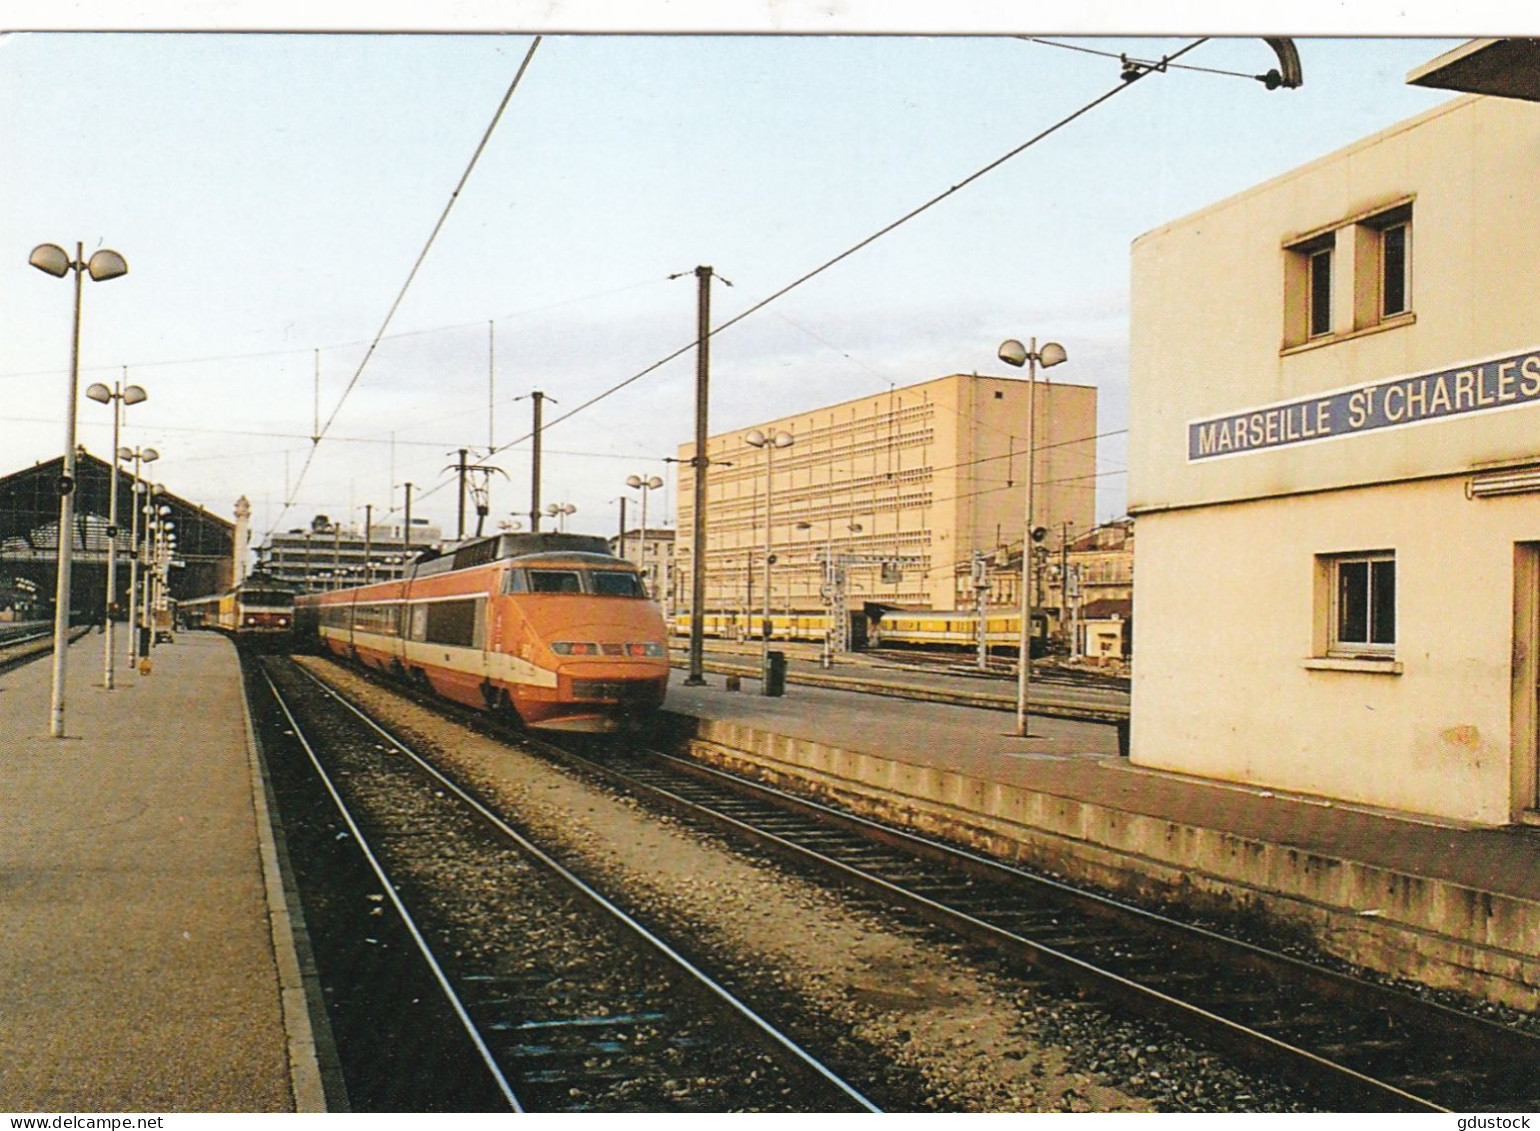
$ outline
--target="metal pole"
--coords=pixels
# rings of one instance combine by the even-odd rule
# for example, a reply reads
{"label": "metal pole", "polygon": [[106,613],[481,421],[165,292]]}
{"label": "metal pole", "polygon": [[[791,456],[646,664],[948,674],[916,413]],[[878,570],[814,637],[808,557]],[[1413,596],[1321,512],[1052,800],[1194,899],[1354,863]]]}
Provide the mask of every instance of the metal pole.
{"label": "metal pole", "polygon": [[115,383],[113,397],[113,436],[111,453],[109,500],[108,551],[106,574],[106,596],[104,638],[104,687],[110,691],[115,687],[114,622],[114,609],[116,590],[116,567],[118,511],[117,506],[117,483],[118,477],[117,456],[120,434],[122,399],[122,383]]}
{"label": "metal pole", "polygon": [[712,266],[698,266],[695,270],[698,282],[696,407],[695,431],[692,590],[692,601],[688,674],[685,685],[697,686],[706,684],[703,673],[704,648],[705,554],[708,455],[707,450],[708,426],[710,290]]}
{"label": "metal pole", "polygon": [[[627,558],[626,547],[626,521],[627,497],[623,495],[619,497],[620,508],[619,512],[618,557],[623,559]],[[645,500],[645,493],[642,498]]]}
{"label": "metal pole", "polygon": [[532,393],[533,407],[533,433],[531,488],[531,531],[537,534],[540,530],[541,482],[542,409],[544,393],[538,390]]}
{"label": "metal pole", "polygon": [[405,501],[404,516],[405,520],[404,533],[405,561],[410,561],[412,557],[411,550],[411,506],[412,484],[408,482],[404,484],[405,494]]}
{"label": "metal pole", "polygon": [[76,468],[75,433],[82,295],[83,243],[77,243],[74,271],[74,306],[70,371],[65,419],[65,441],[60,485],[60,512],[57,548],[56,604],[54,621],[52,681],[50,703],[50,733],[53,737],[64,738],[66,662],[70,613],[74,513],[73,502]]}
{"label": "metal pole", "polygon": [[459,488],[457,530],[457,541],[464,541],[465,531],[465,510],[467,467],[467,449],[459,449],[459,460],[457,466]]}
{"label": "metal pole", "polygon": [[365,504],[366,518],[364,537],[364,584],[372,583],[372,504]]}
{"label": "metal pole", "polygon": [[139,547],[138,543],[139,517],[142,506],[140,478],[140,450],[136,447],[134,451],[134,461],[131,527],[130,556],[129,606],[126,624],[129,635],[129,661],[131,668],[138,660],[137,620]]}
{"label": "metal pole", "polygon": [[1035,427],[1036,423],[1035,370],[1037,359],[1036,337],[1030,341],[1027,359],[1029,378],[1029,414],[1027,466],[1025,475],[1024,516],[1020,588],[1020,619],[1016,719],[1016,737],[1030,737],[1028,714],[1031,672],[1030,657],[1031,617],[1030,566],[1032,548],[1033,488],[1035,469]]}
{"label": "metal pole", "polygon": [[641,530],[639,546],[639,563],[644,582],[648,579],[646,560],[647,540],[647,509],[648,495],[650,490],[645,479],[641,491]]}
{"label": "metal pole", "polygon": [[766,497],[763,596],[761,667],[761,694],[769,694],[769,661],[771,621],[771,554],[773,475],[773,453],[775,446],[775,435],[772,431],[766,437],[765,449],[766,457],[767,485]]}

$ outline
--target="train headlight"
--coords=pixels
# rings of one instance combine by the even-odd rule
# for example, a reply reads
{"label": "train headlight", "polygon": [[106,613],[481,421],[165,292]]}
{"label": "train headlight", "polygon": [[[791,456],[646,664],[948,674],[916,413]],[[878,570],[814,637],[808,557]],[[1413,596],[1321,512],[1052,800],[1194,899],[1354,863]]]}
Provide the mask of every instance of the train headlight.
{"label": "train headlight", "polygon": [[597,643],[581,642],[556,642],[551,645],[552,651],[559,655],[568,656],[595,656],[600,654],[600,648]]}
{"label": "train headlight", "polygon": [[626,655],[634,657],[661,657],[666,655],[666,649],[664,644],[657,642],[645,642],[641,643],[631,643],[626,646]]}

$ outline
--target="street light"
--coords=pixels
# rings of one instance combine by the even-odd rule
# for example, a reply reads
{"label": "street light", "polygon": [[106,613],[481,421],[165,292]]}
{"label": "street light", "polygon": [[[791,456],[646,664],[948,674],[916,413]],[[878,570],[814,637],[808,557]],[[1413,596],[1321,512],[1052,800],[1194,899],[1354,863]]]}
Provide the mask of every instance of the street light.
{"label": "street light", "polygon": [[106,621],[104,629],[104,687],[111,691],[115,685],[115,667],[114,644],[116,592],[116,569],[118,525],[117,493],[118,477],[117,456],[123,406],[140,403],[147,399],[147,394],[141,386],[116,384],[110,389],[103,383],[93,383],[86,391],[86,397],[100,403],[113,405],[113,446],[114,458],[110,472],[108,543],[108,554],[106,574]]}
{"label": "street light", "polygon": [[642,516],[639,560],[644,577],[651,578],[646,565],[646,554],[648,533],[647,526],[647,505],[650,491],[663,487],[664,481],[658,476],[645,477],[637,475],[629,475],[626,481],[627,486],[641,491]]}
{"label": "street light", "polygon": [[558,518],[558,532],[564,532],[566,516],[573,514],[577,509],[575,505],[570,503],[548,503],[544,511],[547,515]]}
{"label": "street light", "polygon": [[761,695],[771,695],[769,663],[769,647],[771,636],[771,572],[774,558],[771,552],[772,524],[773,457],[774,450],[792,447],[795,437],[787,431],[777,431],[770,435],[756,428],[745,436],[745,442],[764,451],[766,459],[766,489],[764,562],[761,675]]}
{"label": "street light", "polygon": [[127,263],[120,254],[110,249],[99,249],[86,262],[83,258],[83,244],[77,242],[75,257],[71,258],[63,248],[53,244],[37,245],[30,254],[28,262],[37,269],[61,279],[71,270],[75,271],[72,341],[62,473],[59,482],[60,508],[53,650],[53,664],[49,727],[52,737],[64,738],[66,660],[70,611],[76,446],[75,433],[81,327],[82,272],[89,273],[94,281],[108,281],[128,273]]}
{"label": "street light", "polygon": [[1029,737],[1028,708],[1030,680],[1030,641],[1031,627],[1030,566],[1033,538],[1033,483],[1035,472],[1036,423],[1035,372],[1038,363],[1046,368],[1066,362],[1068,354],[1060,344],[1050,341],[1039,350],[1034,336],[1027,347],[1013,338],[999,346],[998,358],[1015,367],[1027,366],[1029,377],[1029,397],[1027,470],[1025,477],[1024,525],[1022,549],[1016,731],[1017,737]]}
{"label": "street light", "polygon": [[157,449],[147,447],[142,449],[137,447],[121,447],[116,449],[116,459],[126,461],[130,459],[134,461],[134,495],[131,520],[129,606],[127,621],[130,641],[129,662],[132,667],[137,662],[139,651],[137,624],[139,550],[139,516],[145,505],[139,497],[146,493],[146,485],[140,481],[140,464],[152,462],[160,458]]}

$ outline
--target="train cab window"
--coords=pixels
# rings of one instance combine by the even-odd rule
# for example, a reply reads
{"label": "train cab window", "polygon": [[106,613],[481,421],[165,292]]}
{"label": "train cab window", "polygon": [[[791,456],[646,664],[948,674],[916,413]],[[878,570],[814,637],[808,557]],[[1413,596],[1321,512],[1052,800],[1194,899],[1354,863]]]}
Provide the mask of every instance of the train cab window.
{"label": "train cab window", "polygon": [[590,575],[593,594],[605,596],[639,598],[644,596],[638,575],[629,571],[611,570],[594,570]]}
{"label": "train cab window", "polygon": [[538,593],[577,594],[581,592],[579,573],[574,570],[555,570],[533,569],[528,571],[530,592]]}
{"label": "train cab window", "polygon": [[514,568],[508,570],[505,575],[502,592],[506,594],[514,594],[528,592],[529,586],[526,570]]}

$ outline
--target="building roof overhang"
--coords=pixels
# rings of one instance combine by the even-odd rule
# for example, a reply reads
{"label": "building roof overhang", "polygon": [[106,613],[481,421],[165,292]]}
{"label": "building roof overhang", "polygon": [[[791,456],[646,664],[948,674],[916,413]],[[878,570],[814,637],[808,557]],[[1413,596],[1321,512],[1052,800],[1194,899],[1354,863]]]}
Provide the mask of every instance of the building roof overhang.
{"label": "building roof overhang", "polygon": [[1472,40],[1416,68],[1407,75],[1408,84],[1426,87],[1540,102],[1540,40],[1528,38],[1486,38]]}

